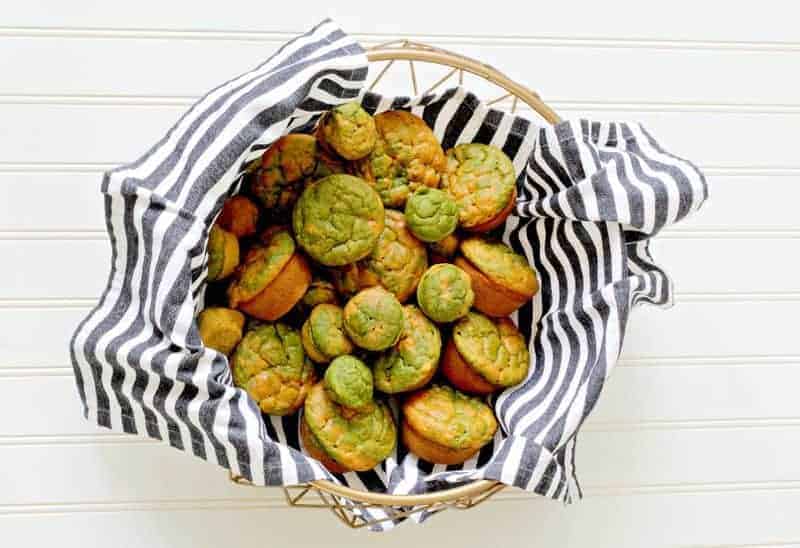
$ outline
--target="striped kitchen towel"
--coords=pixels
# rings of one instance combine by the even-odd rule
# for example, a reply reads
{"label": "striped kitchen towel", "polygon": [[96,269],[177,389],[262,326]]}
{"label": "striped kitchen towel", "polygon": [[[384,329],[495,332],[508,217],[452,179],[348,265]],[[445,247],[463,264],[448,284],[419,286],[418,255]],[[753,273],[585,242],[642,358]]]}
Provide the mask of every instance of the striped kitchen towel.
{"label": "striped kitchen towel", "polygon": [[[709,193],[705,179],[695,165],[664,150],[641,125],[574,120],[542,128],[530,120],[488,107],[462,87],[423,97],[385,97],[363,91],[368,66],[363,48],[328,20],[287,44],[263,64],[205,94],[141,159],[105,173],[102,184],[107,229],[113,252],[108,284],[97,305],[79,325],[70,345],[77,387],[86,419],[113,430],[158,439],[261,485],[291,485],[324,478],[357,488],[398,494],[426,492],[481,478],[493,479],[567,503],[581,496],[573,463],[577,432],[594,406],[619,355],[630,310],[639,302],[668,306],[672,298],[671,282],[649,253],[648,243],[661,229],[699,208]],[[303,453],[298,434],[298,417],[269,417],[233,383],[226,357],[202,345],[194,319],[204,302],[207,234],[225,199],[239,191],[245,166],[282,134],[311,130],[323,111],[356,98],[371,112],[406,108],[424,119],[447,149],[460,142],[480,142],[500,146],[512,160],[519,175],[517,208],[504,227],[503,240],[528,258],[539,274],[541,292],[512,316],[529,342],[533,362],[527,380],[492,399],[501,426],[494,440],[461,466],[444,466],[423,462],[400,446],[386,462],[372,471],[334,475]],[[361,509],[374,518],[391,517],[391,510]],[[401,520],[386,520],[375,529],[389,529]]]}

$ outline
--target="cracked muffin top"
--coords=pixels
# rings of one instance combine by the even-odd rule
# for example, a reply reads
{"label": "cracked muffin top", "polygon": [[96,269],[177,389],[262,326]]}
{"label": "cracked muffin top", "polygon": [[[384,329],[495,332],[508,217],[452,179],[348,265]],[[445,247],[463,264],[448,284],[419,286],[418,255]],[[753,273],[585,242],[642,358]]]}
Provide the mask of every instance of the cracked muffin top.
{"label": "cracked muffin top", "polygon": [[314,136],[303,134],[287,134],[276,141],[263,153],[260,171],[254,178],[251,184],[251,191],[261,202],[265,208],[275,214],[281,214],[289,212],[300,194],[306,179],[314,173],[317,165],[317,143]]}
{"label": "cracked muffin top", "polygon": [[350,353],[353,349],[353,345],[345,333],[343,326],[343,311],[338,305],[324,303],[316,306],[303,324],[301,330],[301,336],[304,348],[311,359],[318,363],[326,363],[335,357]]}
{"label": "cracked muffin top", "polygon": [[417,300],[424,314],[436,322],[442,323],[451,322],[467,314],[473,303],[475,296],[471,286],[471,280],[468,274],[453,264],[447,263],[441,263],[432,266],[425,272],[417,288]]}
{"label": "cracked muffin top", "polygon": [[403,415],[409,426],[422,437],[448,448],[458,450],[480,448],[492,439],[497,428],[497,423],[491,408],[479,398],[468,396],[446,385],[434,385],[426,389],[416,392],[406,399],[402,406]]}
{"label": "cracked muffin top", "polygon": [[484,224],[500,214],[514,197],[516,176],[512,162],[502,150],[494,146],[475,143],[466,143],[458,145],[447,152],[447,163],[445,172],[442,178],[442,187],[457,203],[459,210],[459,221],[462,227],[469,228]]}
{"label": "cracked muffin top", "polygon": [[479,312],[471,312],[453,327],[453,340],[460,355],[475,371],[493,385],[503,387],[513,386],[524,380],[528,372],[530,357],[525,339],[510,319],[506,318],[491,319]]}
{"label": "cracked muffin top", "polygon": [[375,186],[384,204],[389,207],[402,207],[411,193],[421,186],[435,187],[439,185],[442,172],[445,168],[445,157],[441,146],[434,134],[421,118],[407,111],[393,110],[377,114],[374,119],[378,135],[374,148],[368,155],[354,164],[355,172]]}
{"label": "cracked muffin top", "polygon": [[236,307],[240,303],[249,301],[255,297],[275,279],[292,257],[296,249],[295,243],[288,230],[283,229],[269,232],[269,236],[264,238],[264,244],[256,245],[249,250],[241,266],[237,272],[236,278],[228,289],[228,294],[231,307]]}
{"label": "cracked muffin top", "polygon": [[355,413],[332,400],[323,383],[318,383],[311,390],[304,404],[304,420],[321,447],[329,456],[348,469],[359,471],[370,470],[391,454],[396,444],[397,431],[391,412],[385,403],[375,401],[368,405],[364,411]]}
{"label": "cracked muffin top", "polygon": [[327,266],[342,266],[366,257],[373,249],[384,226],[384,209],[379,196],[369,184],[357,177],[335,173],[308,186],[301,195],[293,211],[293,227],[298,243],[316,261]]}
{"label": "cracked muffin top", "polygon": [[437,242],[447,237],[455,231],[458,221],[458,207],[454,200],[445,192],[441,190],[427,187],[422,187],[410,196],[405,207],[405,216],[410,230],[419,239],[426,242]]}
{"label": "cracked muffin top", "polygon": [[359,359],[350,355],[343,355],[334,359],[325,371],[324,384],[331,399],[335,402],[349,409],[358,410],[365,409],[373,400],[373,378],[372,371]]}
{"label": "cracked muffin top", "polygon": [[490,279],[511,290],[521,295],[534,295],[538,289],[538,283],[535,272],[528,263],[525,257],[515,252],[507,245],[498,241],[491,241],[476,237],[471,237],[461,243],[461,251],[465,258]]}
{"label": "cracked muffin top", "polygon": [[232,355],[231,364],[234,384],[243,389],[255,400],[263,412],[274,415],[287,415],[297,410],[302,404],[315,379],[313,366],[304,352],[298,331],[282,323],[256,323],[254,328],[247,332]]}
{"label": "cracked muffin top", "polygon": [[370,114],[365,111],[358,102],[350,102],[337,106],[326,113],[321,119],[318,130],[322,142],[333,149],[338,155],[347,160],[358,160],[371,152],[377,139],[377,132],[375,122]]}
{"label": "cracked muffin top", "polygon": [[419,388],[429,381],[437,369],[441,352],[442,342],[438,328],[414,305],[403,306],[404,317],[404,327],[399,341],[377,359],[374,365],[374,381],[376,388],[386,393],[397,393],[410,391]]}
{"label": "cracked muffin top", "polygon": [[376,286],[361,291],[348,301],[344,309],[344,328],[351,340],[358,346],[367,350],[377,351],[386,349],[395,344],[399,338],[403,329],[404,321],[403,309],[396,297],[382,287]]}

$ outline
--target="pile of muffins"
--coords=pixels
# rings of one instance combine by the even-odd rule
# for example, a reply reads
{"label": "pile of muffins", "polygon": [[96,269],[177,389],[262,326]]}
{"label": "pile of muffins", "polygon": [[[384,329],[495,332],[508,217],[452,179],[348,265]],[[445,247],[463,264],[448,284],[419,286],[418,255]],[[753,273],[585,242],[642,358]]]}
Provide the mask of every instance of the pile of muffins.
{"label": "pile of muffins", "polygon": [[515,172],[511,160],[497,147],[474,143],[457,145],[446,153],[425,121],[409,112],[397,110],[371,116],[356,102],[338,106],[321,117],[314,134],[288,134],[274,143],[248,168],[242,193],[227,200],[208,237],[208,307],[198,315],[199,333],[205,345],[229,356],[234,384],[247,392],[263,413],[282,416],[303,410],[300,427],[303,450],[336,473],[371,469],[391,454],[398,440],[398,428],[387,400],[397,396],[400,409],[400,438],[408,450],[431,463],[458,464],[475,455],[496,434],[497,422],[485,396],[524,381],[531,361],[525,340],[508,316],[538,292],[537,276],[526,260],[492,235],[513,209],[516,197]]}

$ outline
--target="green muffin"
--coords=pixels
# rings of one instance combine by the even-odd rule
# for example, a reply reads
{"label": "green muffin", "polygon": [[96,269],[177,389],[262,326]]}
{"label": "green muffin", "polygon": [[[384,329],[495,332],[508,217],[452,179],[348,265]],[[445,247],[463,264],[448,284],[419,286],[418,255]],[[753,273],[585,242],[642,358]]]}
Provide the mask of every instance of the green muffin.
{"label": "green muffin", "polygon": [[253,177],[251,185],[251,193],[258,198],[271,215],[279,216],[290,212],[305,184],[306,178],[313,174],[317,165],[317,142],[314,136],[303,134],[289,134],[276,140],[265,152],[262,157],[260,171]]}
{"label": "green muffin", "polygon": [[198,319],[199,334],[204,345],[214,349],[226,355],[230,354],[242,338],[245,318],[241,312],[223,307],[209,307],[200,312]]}
{"label": "green muffin", "polygon": [[507,387],[515,385],[525,379],[528,371],[530,359],[528,348],[523,336],[508,318],[492,319],[478,312],[471,312],[453,327],[453,341],[462,359],[484,379],[496,387]]}
{"label": "green muffin", "polygon": [[228,290],[228,294],[231,306],[236,307],[241,303],[252,300],[277,277],[295,253],[296,245],[288,230],[273,231],[265,244],[257,244],[249,250],[244,260]]}
{"label": "green muffin", "polygon": [[243,389],[254,399],[264,413],[275,415],[286,415],[295,412],[303,403],[315,380],[313,365],[304,353],[299,331],[281,323],[258,323],[252,330],[248,331],[236,348],[231,360],[231,364],[234,384]]}
{"label": "green muffin", "polygon": [[395,346],[380,356],[374,365],[374,377],[375,387],[383,392],[392,394],[411,391],[424,386],[433,376],[436,371],[441,353],[442,341],[438,328],[414,305],[407,305],[403,307],[404,313],[404,328],[400,339]]}
{"label": "green muffin", "polygon": [[442,179],[442,187],[459,206],[459,224],[466,229],[484,231],[496,227],[498,219],[503,220],[510,211],[509,207],[514,205],[516,173],[512,162],[502,150],[494,146],[475,143],[459,144],[447,152],[447,167]]}
{"label": "green muffin", "polygon": [[335,357],[350,353],[353,349],[353,345],[344,332],[343,325],[343,313],[341,308],[336,305],[323,303],[316,306],[302,326],[301,335],[303,346],[308,356],[317,363],[326,363]]}
{"label": "green muffin", "polygon": [[409,228],[416,237],[425,242],[437,242],[445,238],[454,232],[458,223],[458,207],[454,200],[445,192],[436,188],[422,187],[412,194],[407,201],[405,209],[405,217]]}
{"label": "green muffin", "polygon": [[411,193],[421,186],[438,187],[445,164],[445,157],[441,146],[434,134],[422,119],[407,111],[394,110],[377,114],[374,119],[378,135],[374,148],[366,157],[353,163],[353,167],[356,173],[374,185],[386,207],[402,207]]}
{"label": "green muffin", "polygon": [[347,334],[356,345],[367,350],[377,351],[386,349],[395,344],[401,335],[404,324],[404,315],[402,306],[394,295],[381,287],[373,287],[361,291],[352,298],[346,305],[344,309],[344,327]]}
{"label": "green muffin", "polygon": [[348,355],[343,355],[334,359],[327,368],[324,377],[324,384],[330,398],[335,402],[349,409],[360,410],[367,408],[373,401],[373,375],[371,370],[358,358]]}
{"label": "green muffin", "polygon": [[299,245],[316,261],[327,266],[342,266],[366,257],[373,249],[384,227],[384,209],[379,196],[371,186],[360,178],[342,174],[335,174],[324,178],[308,186],[301,195],[293,211],[293,229]]}
{"label": "green muffin", "polygon": [[469,275],[454,265],[447,263],[440,263],[433,266],[427,270],[420,281],[417,290],[417,301],[425,315],[436,322],[443,323],[452,322],[466,315],[473,304],[475,296],[472,289]]}
{"label": "green muffin", "polygon": [[357,102],[349,102],[335,107],[324,115],[319,123],[318,135],[323,143],[331,147],[338,155],[347,160],[358,160],[371,152],[376,142],[377,132],[374,120]]}
{"label": "green muffin", "polygon": [[404,215],[398,211],[386,209],[385,214],[385,226],[374,248],[368,257],[358,262],[358,282],[360,288],[380,285],[394,294],[400,302],[404,302],[413,294],[422,275],[427,267],[427,253],[424,245],[411,234],[407,228]]}
{"label": "green muffin", "polygon": [[368,405],[365,410],[356,413],[332,400],[323,383],[318,383],[311,390],[305,401],[303,419],[319,445],[327,456],[331,457],[346,470],[365,471],[372,469],[389,456],[396,445],[397,431],[391,412],[385,403],[375,401]]}
{"label": "green muffin", "polygon": [[240,250],[237,238],[231,233],[226,231],[215,224],[210,228],[207,250],[209,258],[208,260],[207,281],[217,281],[225,278],[234,272],[239,263],[240,257]]}

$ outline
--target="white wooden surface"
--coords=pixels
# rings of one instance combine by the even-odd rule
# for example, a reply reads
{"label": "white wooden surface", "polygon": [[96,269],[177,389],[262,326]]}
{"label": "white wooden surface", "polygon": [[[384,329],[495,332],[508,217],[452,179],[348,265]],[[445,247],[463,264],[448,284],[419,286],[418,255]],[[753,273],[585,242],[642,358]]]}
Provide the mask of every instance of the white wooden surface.
{"label": "white wooden surface", "polygon": [[[245,0],[177,2],[28,1],[4,5],[0,22],[0,384],[0,527],[4,546],[232,546],[336,545],[447,543],[462,546],[800,546],[800,339],[797,335],[800,240],[800,159],[796,137],[800,128],[800,31],[792,2],[727,3],[686,1],[652,3],[635,1],[523,3],[501,0],[476,8],[452,8],[450,2],[408,1],[377,9],[377,2],[250,3]],[[641,120],[669,147],[703,165],[713,185],[712,202],[696,217],[662,235],[654,250],[676,279],[677,305],[669,311],[641,310],[633,315],[622,361],[579,442],[577,464],[588,497],[570,508],[509,491],[468,514],[446,513],[422,527],[407,526],[382,537],[345,530],[326,513],[285,509],[278,492],[233,487],[214,467],[150,441],[103,432],[82,421],[67,358],[67,338],[103,286],[109,262],[98,189],[101,170],[135,157],[166,129],[192,99],[220,81],[258,63],[286,39],[329,14],[366,43],[407,36],[443,45],[490,62],[534,87],[563,114]]]}

